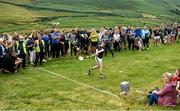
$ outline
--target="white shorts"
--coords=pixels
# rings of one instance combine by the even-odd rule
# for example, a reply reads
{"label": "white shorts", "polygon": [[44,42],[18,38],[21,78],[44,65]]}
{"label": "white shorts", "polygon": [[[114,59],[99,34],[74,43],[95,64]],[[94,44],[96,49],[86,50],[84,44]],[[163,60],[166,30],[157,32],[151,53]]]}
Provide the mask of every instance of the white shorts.
{"label": "white shorts", "polygon": [[160,36],[154,36],[154,40],[159,40],[160,38]]}
{"label": "white shorts", "polygon": [[101,63],[102,63],[102,58],[96,57],[95,58],[95,59],[98,64]]}
{"label": "white shorts", "polygon": [[175,34],[171,34],[171,37],[175,37]]}

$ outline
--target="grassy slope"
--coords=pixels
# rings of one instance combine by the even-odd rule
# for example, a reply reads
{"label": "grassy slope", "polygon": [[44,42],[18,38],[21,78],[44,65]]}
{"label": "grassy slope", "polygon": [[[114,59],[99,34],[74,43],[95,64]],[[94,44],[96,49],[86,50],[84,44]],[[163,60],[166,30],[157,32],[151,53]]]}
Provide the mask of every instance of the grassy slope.
{"label": "grassy slope", "polygon": [[[96,87],[100,89],[110,91],[118,95],[119,93],[119,86],[120,82],[125,81],[129,81],[131,84],[131,96],[125,97],[117,98],[104,94],[98,92],[92,89],[71,82],[60,77],[54,76],[37,68],[29,68],[22,70],[17,74],[10,75],[0,74],[1,81],[0,82],[0,109],[92,109],[96,110],[125,109],[146,109],[145,105],[147,101],[146,98],[146,93],[155,86],[162,87],[162,83],[161,80],[163,72],[174,72],[180,65],[180,51],[176,49],[180,49],[180,44],[169,46],[161,46],[157,48],[152,47],[150,51],[145,51],[141,53],[134,51],[125,51],[125,50],[120,53],[116,53],[116,55],[113,59],[110,55],[104,58],[105,71],[104,72],[106,76],[106,80],[99,80],[98,75],[98,71],[93,72],[94,75],[89,77],[85,74],[88,68],[94,64],[94,60],[93,58],[89,60],[82,62],[73,57],[51,61],[43,66],[42,68],[46,69],[65,76],[77,81]],[[179,109],[179,106],[174,108],[160,107],[151,107],[147,109],[169,109]]]}
{"label": "grassy slope", "polygon": [[104,0],[93,0],[89,1],[79,0],[51,0],[51,2],[48,1],[50,0],[38,0],[40,1],[36,1],[33,5],[41,7],[46,7],[60,9],[72,10],[85,12],[92,11],[104,11],[116,13],[122,15],[126,14],[126,12],[132,12],[127,14],[131,16],[132,17],[136,17],[141,15],[142,14],[138,12],[142,12],[150,14],[154,14],[158,16],[161,15],[175,15],[171,13],[170,14],[169,9],[173,8],[173,6],[179,6],[180,2],[177,0],[168,1],[166,0],[135,0],[137,1],[131,0],[110,0],[112,1]]}
{"label": "grassy slope", "polygon": [[[0,5],[1,6],[0,11],[0,22],[1,24],[0,29],[0,33],[3,32],[7,31],[8,32],[18,31],[23,30],[32,29],[33,27],[40,28],[44,27],[45,28],[47,26],[37,23],[39,22],[33,22],[35,21],[40,17],[51,17],[52,15],[55,16],[65,16],[74,15],[71,13],[67,13],[59,12],[59,13],[52,11],[42,11],[44,10],[36,11],[30,10],[25,8],[13,5],[2,3]],[[26,1],[25,3],[28,1],[24,0]]]}
{"label": "grassy slope", "polygon": [[[89,1],[81,0],[50,0],[52,1],[46,0],[22,0],[24,1],[19,0],[13,1],[15,0],[11,0],[5,1],[14,4],[9,4],[1,2],[6,0],[1,0],[0,2],[1,4],[0,23],[3,24],[0,28],[0,32],[17,30],[28,29],[34,27],[50,27],[53,20],[62,22],[60,27],[66,28],[79,26],[80,27],[100,27],[103,25],[113,26],[121,24],[126,25],[142,25],[146,24],[151,25],[155,25],[164,22],[176,21],[179,20],[179,16],[169,12],[169,10],[180,5],[180,2],[177,0],[168,1],[168,0],[139,0],[133,1],[135,0],[114,0],[110,1],[106,0],[93,0]],[[52,16],[57,19],[48,18]],[[32,22],[38,20],[40,22]],[[1,13],[5,11],[7,13]],[[14,14],[10,13],[14,11]],[[37,18],[41,17],[41,20]],[[19,23],[21,25],[15,25]]]}

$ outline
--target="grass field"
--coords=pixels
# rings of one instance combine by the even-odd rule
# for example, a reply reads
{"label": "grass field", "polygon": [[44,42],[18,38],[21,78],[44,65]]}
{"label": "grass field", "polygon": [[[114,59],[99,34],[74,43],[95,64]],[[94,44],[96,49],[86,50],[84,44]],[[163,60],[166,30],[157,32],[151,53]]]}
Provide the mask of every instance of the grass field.
{"label": "grass field", "polygon": [[[99,78],[98,71],[94,71],[92,76],[89,77],[86,73],[87,73],[87,69],[95,63],[93,58],[85,61],[84,62],[80,61],[75,57],[60,58],[60,59],[50,61],[41,67],[33,68],[35,67],[29,67],[23,70],[16,74],[0,74],[1,81],[0,82],[0,109],[43,109],[76,110],[80,109],[97,110],[104,110],[141,109],[148,110],[146,109],[155,110],[165,109],[168,110],[176,110],[180,109],[179,104],[176,108],[158,107],[144,107],[147,101],[146,96],[147,92],[157,86],[162,88],[162,83],[161,79],[164,72],[174,72],[180,65],[180,49],[180,44],[178,43],[174,45],[163,45],[159,47],[151,47],[151,50],[141,52],[124,50],[119,53],[115,53],[115,57],[108,56],[104,58],[104,64],[105,68],[104,73],[107,79],[101,80]],[[108,94],[103,93],[91,88],[71,81],[67,79],[61,77],[57,75],[60,75],[64,76],[73,80],[92,86],[96,88],[110,92],[118,96],[120,91],[119,85],[121,81],[129,81],[131,85],[130,95],[126,97],[115,97]],[[42,70],[47,70],[52,73],[49,73]],[[56,75],[52,75],[56,73]]]}

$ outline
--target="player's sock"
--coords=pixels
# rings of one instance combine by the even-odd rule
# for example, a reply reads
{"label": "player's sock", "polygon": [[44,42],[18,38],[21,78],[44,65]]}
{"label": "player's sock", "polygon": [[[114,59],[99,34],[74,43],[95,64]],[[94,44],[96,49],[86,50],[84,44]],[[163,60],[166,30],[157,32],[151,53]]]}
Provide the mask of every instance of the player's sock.
{"label": "player's sock", "polygon": [[88,75],[91,75],[91,70],[93,69],[89,69],[88,71]]}
{"label": "player's sock", "polygon": [[93,66],[95,67],[91,68],[91,70],[95,70],[97,67],[98,66]]}
{"label": "player's sock", "polygon": [[100,78],[103,79],[105,78],[103,74],[100,74]]}

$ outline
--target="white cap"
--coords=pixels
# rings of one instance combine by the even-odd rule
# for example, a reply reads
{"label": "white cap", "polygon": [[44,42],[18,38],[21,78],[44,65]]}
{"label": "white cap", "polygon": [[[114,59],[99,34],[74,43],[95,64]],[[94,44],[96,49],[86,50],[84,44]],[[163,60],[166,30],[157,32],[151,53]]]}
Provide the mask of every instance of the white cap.
{"label": "white cap", "polygon": [[19,39],[23,39],[24,37],[23,36],[19,36]]}

